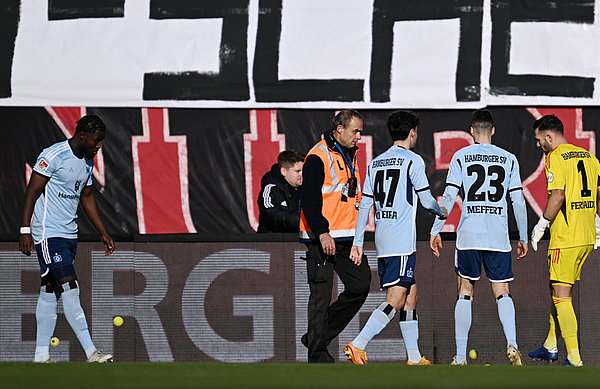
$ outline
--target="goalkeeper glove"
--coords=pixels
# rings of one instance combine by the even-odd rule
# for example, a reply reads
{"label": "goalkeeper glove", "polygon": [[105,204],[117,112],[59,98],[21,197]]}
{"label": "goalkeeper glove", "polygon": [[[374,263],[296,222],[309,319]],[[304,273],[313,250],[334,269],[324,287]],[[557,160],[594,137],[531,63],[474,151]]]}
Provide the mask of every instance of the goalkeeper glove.
{"label": "goalkeeper glove", "polygon": [[531,241],[532,247],[534,251],[537,251],[537,245],[543,236],[546,228],[549,226],[550,222],[551,221],[542,216],[532,231],[531,236]]}

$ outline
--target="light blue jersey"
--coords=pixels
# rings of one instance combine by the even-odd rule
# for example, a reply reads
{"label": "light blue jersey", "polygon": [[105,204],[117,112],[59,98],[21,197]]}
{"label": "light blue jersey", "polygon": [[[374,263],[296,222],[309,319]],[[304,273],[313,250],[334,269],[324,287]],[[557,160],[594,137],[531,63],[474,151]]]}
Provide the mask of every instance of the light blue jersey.
{"label": "light blue jersey", "polygon": [[69,141],[57,142],[41,152],[33,169],[34,173],[49,179],[44,191],[39,197],[35,204],[33,219],[31,224],[32,236],[36,244],[47,238],[59,237],[71,239],[76,239],[78,229],[77,220],[77,211],[81,193],[85,186],[92,185],[92,175],[94,160],[82,156],[78,156],[71,147]]}
{"label": "light blue jersey", "polygon": [[[462,212],[457,232],[456,248],[460,250],[470,250],[511,251],[508,230],[508,206],[507,197],[510,196],[513,206],[521,243],[527,244],[527,214],[519,170],[519,163],[514,155],[503,149],[488,143],[469,145],[455,153],[451,161],[441,206],[451,211],[460,188],[463,188],[465,196],[463,200]],[[438,236],[445,221],[437,218],[431,230],[431,235]]]}
{"label": "light blue jersey", "polygon": [[410,255],[416,251],[416,234],[417,195],[425,208],[438,215],[443,216],[443,211],[430,193],[429,184],[425,172],[425,164],[420,156],[400,146],[394,145],[377,157],[369,164],[364,185],[355,235],[353,245],[362,247],[364,242],[364,234],[371,208],[375,204],[375,241],[378,258],[394,256]]}

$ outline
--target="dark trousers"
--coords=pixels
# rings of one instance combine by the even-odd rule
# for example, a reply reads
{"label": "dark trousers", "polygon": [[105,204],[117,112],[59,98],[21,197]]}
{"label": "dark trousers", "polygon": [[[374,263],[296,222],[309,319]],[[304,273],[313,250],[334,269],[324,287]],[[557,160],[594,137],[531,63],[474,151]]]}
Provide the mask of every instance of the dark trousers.
{"label": "dark trousers", "polygon": [[[319,243],[307,243],[307,273],[310,292],[308,307],[308,362],[334,362],[326,348],[332,340],[339,335],[360,309],[368,296],[370,288],[371,274],[367,259],[364,255],[360,266],[356,266],[349,257],[352,242],[342,243],[336,242],[336,254],[332,256],[325,255]],[[344,285],[344,291],[340,293],[336,301],[330,305],[332,291],[334,270]]]}

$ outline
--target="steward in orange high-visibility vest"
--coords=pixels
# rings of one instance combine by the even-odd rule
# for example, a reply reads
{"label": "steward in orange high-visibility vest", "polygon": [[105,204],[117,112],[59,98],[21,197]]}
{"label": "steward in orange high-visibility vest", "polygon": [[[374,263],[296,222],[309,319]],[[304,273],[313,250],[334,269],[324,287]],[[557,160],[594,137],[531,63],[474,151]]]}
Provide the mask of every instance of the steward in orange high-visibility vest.
{"label": "steward in orange high-visibility vest", "polygon": [[[322,206],[321,213],[328,223],[329,231],[313,231],[307,222],[304,209],[302,209],[300,221],[300,235],[301,241],[312,240],[318,240],[318,236],[324,232],[328,232],[334,240],[350,240],[354,237],[358,212],[358,207],[361,197],[360,175],[358,169],[356,146],[351,149],[347,149],[337,143],[332,134],[330,132],[307,153],[307,158],[312,155],[318,156],[323,164],[324,179],[321,188]],[[343,156],[342,151],[347,151]],[[350,192],[351,188],[355,193]]]}
{"label": "steward in orange high-visibility vest", "polygon": [[[307,247],[306,257],[307,277],[310,293],[307,312],[308,329],[305,335],[301,337],[301,341],[308,349],[308,363],[333,363],[334,359],[329,353],[327,347],[348,324],[360,309],[369,294],[371,275],[367,259],[364,255],[356,261],[349,259],[358,216],[358,207],[361,197],[361,188],[356,154],[358,149],[355,145],[361,137],[363,122],[359,113],[353,110],[342,110],[332,120],[331,129],[308,153],[303,166],[303,181],[301,195],[300,239]],[[334,270],[344,285],[344,289],[335,302],[331,303]]]}

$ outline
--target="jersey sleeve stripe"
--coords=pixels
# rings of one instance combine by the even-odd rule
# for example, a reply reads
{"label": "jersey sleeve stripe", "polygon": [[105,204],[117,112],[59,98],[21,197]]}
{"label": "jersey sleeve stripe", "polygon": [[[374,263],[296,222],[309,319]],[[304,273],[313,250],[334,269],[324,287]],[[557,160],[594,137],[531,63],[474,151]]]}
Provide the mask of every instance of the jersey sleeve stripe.
{"label": "jersey sleeve stripe", "polygon": [[374,198],[375,197],[371,194],[365,193],[363,191],[362,195],[370,198]]}
{"label": "jersey sleeve stripe", "polygon": [[48,176],[41,173],[34,169],[33,168],[33,173],[34,173],[44,178],[50,179],[51,177],[52,176]]}
{"label": "jersey sleeve stripe", "polygon": [[430,188],[430,186],[427,186],[419,189],[415,189],[415,193],[416,191],[417,193],[422,191],[429,190]]}
{"label": "jersey sleeve stripe", "polygon": [[523,188],[521,187],[515,187],[510,189],[506,192],[509,193],[516,190],[523,190]]}
{"label": "jersey sleeve stripe", "polygon": [[450,182],[448,182],[447,181],[446,186],[451,186],[456,188],[460,190],[462,188],[458,185]]}

